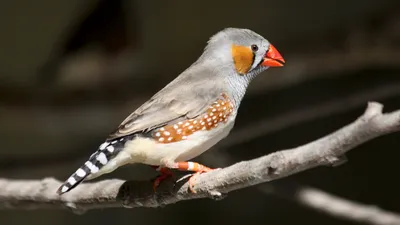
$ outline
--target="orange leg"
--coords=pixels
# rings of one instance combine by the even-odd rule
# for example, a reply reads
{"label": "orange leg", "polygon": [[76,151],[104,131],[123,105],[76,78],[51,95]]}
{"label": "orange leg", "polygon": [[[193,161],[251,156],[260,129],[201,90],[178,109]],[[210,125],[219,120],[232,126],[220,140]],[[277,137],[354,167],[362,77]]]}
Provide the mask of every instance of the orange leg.
{"label": "orange leg", "polygon": [[183,171],[191,171],[196,172],[190,177],[189,182],[189,188],[192,193],[196,193],[196,192],[193,188],[196,179],[201,173],[208,172],[213,170],[215,170],[210,168],[195,162],[177,162],[175,165],[176,169]]}
{"label": "orange leg", "polygon": [[173,174],[167,167],[151,166],[160,172],[161,173],[155,180],[153,184],[153,188],[155,192],[157,188],[161,182],[162,181],[174,175]]}

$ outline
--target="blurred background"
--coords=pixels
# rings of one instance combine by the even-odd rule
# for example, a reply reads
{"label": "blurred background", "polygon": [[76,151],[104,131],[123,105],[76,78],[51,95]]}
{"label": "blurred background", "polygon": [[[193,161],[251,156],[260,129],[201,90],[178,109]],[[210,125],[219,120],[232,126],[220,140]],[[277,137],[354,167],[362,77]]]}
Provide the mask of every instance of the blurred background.
{"label": "blurred background", "polygon": [[[315,0],[187,1],[82,0],[54,1],[5,0],[0,2],[0,121],[1,127],[0,178],[36,179],[51,177],[64,180],[90,155],[113,129],[131,112],[195,61],[204,48],[209,37],[225,27],[249,28],[264,36],[281,52],[287,63],[285,67],[264,72],[251,85],[241,107],[235,127],[230,136],[196,160],[212,167],[223,167],[239,161],[251,159],[282,149],[299,146],[328,134],[354,120],[363,113],[368,101],[378,101],[385,104],[385,111],[400,109],[400,5],[398,0]],[[347,154],[348,162],[338,167],[321,167],[303,172],[281,180],[233,192],[225,200],[216,202],[206,199],[181,202],[162,208],[152,209],[148,208],[92,210],[83,215],[76,215],[66,210],[0,211],[0,224],[8,225],[31,224],[141,224],[221,224],[328,224],[358,224],[302,206],[293,198],[296,187],[304,185],[311,186],[350,200],[400,213],[398,171],[400,152],[400,133],[385,136],[366,143]],[[146,166],[126,166],[109,175],[99,178],[150,179],[158,174]]]}

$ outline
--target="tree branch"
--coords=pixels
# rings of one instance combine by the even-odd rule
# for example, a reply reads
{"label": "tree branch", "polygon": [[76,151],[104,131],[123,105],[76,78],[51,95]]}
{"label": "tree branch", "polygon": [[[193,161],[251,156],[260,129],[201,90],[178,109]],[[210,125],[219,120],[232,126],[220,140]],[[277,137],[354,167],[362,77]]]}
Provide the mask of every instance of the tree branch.
{"label": "tree branch", "polygon": [[351,149],[374,138],[400,130],[400,110],[390,113],[382,113],[383,106],[378,103],[369,103],[367,109],[364,114],[352,123],[333,133],[315,141],[293,149],[279,151],[253,160],[240,162],[225,168],[200,175],[195,186],[196,194],[189,193],[187,179],[176,183],[171,179],[162,183],[155,194],[152,188],[152,183],[148,181],[137,181],[107,180],[91,183],[82,184],[72,191],[59,197],[55,192],[61,183],[51,178],[47,178],[43,180],[10,180],[4,179],[0,180],[0,208],[22,208],[26,209],[66,207],[80,212],[96,208],[119,207],[158,207],[178,202],[183,200],[210,197],[219,199],[229,192],[261,183],[286,177],[292,174],[322,165],[334,165],[340,162],[341,156]]}
{"label": "tree branch", "polygon": [[[348,199],[343,198],[324,191],[317,188],[298,184],[291,181],[286,180],[281,182],[266,183],[262,185],[258,185],[258,190],[263,194],[275,196],[283,199],[287,201],[295,202],[302,206],[319,212],[329,216],[350,221],[359,222],[367,224],[382,225],[394,225],[400,224],[400,215],[386,210],[374,205],[368,205]],[[203,159],[211,164],[228,165],[235,161],[229,153],[214,150],[212,154],[206,154]]]}

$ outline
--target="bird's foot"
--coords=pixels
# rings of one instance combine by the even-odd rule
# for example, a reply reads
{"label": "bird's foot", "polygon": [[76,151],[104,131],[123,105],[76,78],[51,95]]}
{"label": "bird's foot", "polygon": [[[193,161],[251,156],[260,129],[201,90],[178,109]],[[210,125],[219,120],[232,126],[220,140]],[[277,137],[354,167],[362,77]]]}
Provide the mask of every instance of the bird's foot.
{"label": "bird's foot", "polygon": [[191,175],[190,174],[189,183],[189,188],[192,193],[196,193],[196,191],[194,189],[194,185],[197,178],[200,174],[214,170],[210,168],[195,162],[177,162],[175,166],[178,170],[185,171],[191,171],[196,172]]}
{"label": "bird's foot", "polygon": [[214,170],[215,169],[212,169],[208,168],[208,170],[198,171],[200,172],[193,173],[189,179],[188,184],[189,182],[189,190],[193,193],[195,194],[196,192],[194,189],[195,182],[198,177],[200,174]]}

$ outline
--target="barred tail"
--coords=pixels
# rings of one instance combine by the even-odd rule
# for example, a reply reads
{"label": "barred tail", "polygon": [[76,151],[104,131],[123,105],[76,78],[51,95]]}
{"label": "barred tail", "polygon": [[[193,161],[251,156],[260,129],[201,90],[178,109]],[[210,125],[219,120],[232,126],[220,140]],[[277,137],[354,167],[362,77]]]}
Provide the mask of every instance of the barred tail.
{"label": "barred tail", "polygon": [[57,191],[57,194],[61,195],[73,189],[74,188],[86,179],[90,178],[87,176],[92,176],[96,174],[102,168],[122,150],[124,143],[124,139],[120,139],[112,142],[104,142],[95,153],[93,153],[85,163],[74,173],[61,185]]}

